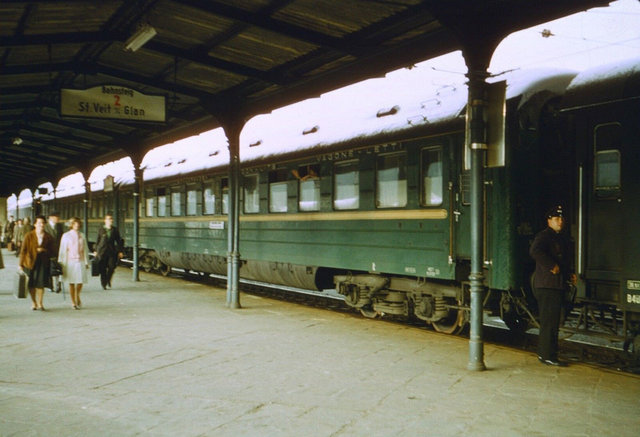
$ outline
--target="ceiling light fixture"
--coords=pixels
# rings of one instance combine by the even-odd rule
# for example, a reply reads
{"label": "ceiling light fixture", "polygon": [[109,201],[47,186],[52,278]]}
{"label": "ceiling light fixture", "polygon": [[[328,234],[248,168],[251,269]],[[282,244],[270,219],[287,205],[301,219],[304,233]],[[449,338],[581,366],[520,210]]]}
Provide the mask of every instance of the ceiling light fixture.
{"label": "ceiling light fixture", "polygon": [[140,26],[137,30],[125,43],[124,51],[129,51],[134,52],[141,48],[145,44],[157,34],[157,32],[150,24],[145,24]]}

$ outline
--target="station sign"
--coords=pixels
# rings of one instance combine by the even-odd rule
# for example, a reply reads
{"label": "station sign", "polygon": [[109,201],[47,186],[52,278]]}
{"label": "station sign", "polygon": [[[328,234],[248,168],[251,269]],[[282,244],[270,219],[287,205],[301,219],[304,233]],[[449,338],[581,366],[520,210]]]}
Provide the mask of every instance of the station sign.
{"label": "station sign", "polygon": [[108,119],[149,122],[166,122],[166,98],[162,95],[147,95],[128,87],[117,85],[101,85],[82,90],[76,89],[60,89],[60,112],[61,116],[77,117],[99,119]]}

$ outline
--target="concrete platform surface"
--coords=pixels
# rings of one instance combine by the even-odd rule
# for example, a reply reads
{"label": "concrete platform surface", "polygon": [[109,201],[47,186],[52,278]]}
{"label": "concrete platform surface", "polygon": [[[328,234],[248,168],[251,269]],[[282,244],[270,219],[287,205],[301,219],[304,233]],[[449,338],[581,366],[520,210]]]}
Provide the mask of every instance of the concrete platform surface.
{"label": "concrete platform surface", "polygon": [[225,309],[225,291],[201,284],[143,273],[139,283],[131,281],[131,270],[119,268],[114,279],[114,290],[102,291],[96,277],[84,288],[82,310],[72,310],[68,297],[47,292],[44,303],[47,311],[32,311],[29,299],[19,300],[12,295],[16,261],[3,249],[6,269],[0,271],[0,436],[485,436],[640,436],[640,377],[577,364],[564,368],[543,367],[533,354],[487,343],[485,347],[486,372],[467,371],[468,339],[242,294],[242,310]]}

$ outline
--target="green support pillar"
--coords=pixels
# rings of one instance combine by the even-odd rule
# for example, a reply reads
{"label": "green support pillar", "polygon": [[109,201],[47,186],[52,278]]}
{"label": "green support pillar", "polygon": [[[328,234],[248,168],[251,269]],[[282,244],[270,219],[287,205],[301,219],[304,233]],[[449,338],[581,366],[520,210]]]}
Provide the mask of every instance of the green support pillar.
{"label": "green support pillar", "polygon": [[140,196],[143,172],[140,167],[140,162],[134,162],[134,175],[135,181],[134,181],[133,204],[133,281],[139,281],[139,227],[140,205]]}
{"label": "green support pillar", "polygon": [[485,120],[487,103],[486,90],[486,79],[488,75],[486,68],[475,69],[476,65],[468,62],[469,70],[467,75],[469,79],[468,122],[468,151],[471,155],[471,185],[470,189],[471,201],[470,213],[471,217],[471,227],[470,231],[471,243],[470,304],[470,325],[469,358],[468,369],[478,371],[486,369],[484,362],[484,353],[482,332],[483,326],[483,302],[485,291],[484,281],[483,236],[484,231],[483,220],[485,208],[483,192],[484,188],[484,171],[488,146]]}
{"label": "green support pillar", "polygon": [[89,215],[88,211],[89,207],[90,184],[86,178],[84,183],[85,191],[83,201],[83,232],[87,240],[89,239],[88,232],[88,221]]}
{"label": "green support pillar", "polygon": [[228,265],[227,288],[227,295],[226,306],[236,309],[241,307],[239,299],[239,264],[240,260],[239,245],[239,196],[240,176],[239,137],[245,122],[235,121],[231,121],[223,125],[229,144],[230,157],[229,174],[228,224]]}

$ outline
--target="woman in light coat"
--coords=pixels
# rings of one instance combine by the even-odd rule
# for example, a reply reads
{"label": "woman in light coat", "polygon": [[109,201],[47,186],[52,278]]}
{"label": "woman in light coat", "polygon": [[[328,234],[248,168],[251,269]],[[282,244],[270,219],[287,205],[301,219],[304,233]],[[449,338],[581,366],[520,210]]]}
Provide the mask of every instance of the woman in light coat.
{"label": "woman in light coat", "polygon": [[71,219],[71,229],[62,235],[58,256],[58,260],[62,267],[62,281],[68,285],[71,301],[73,308],[77,310],[82,305],[80,295],[84,283],[88,282],[89,254],[87,240],[82,232],[80,232],[81,222],[79,218],[75,217]]}

